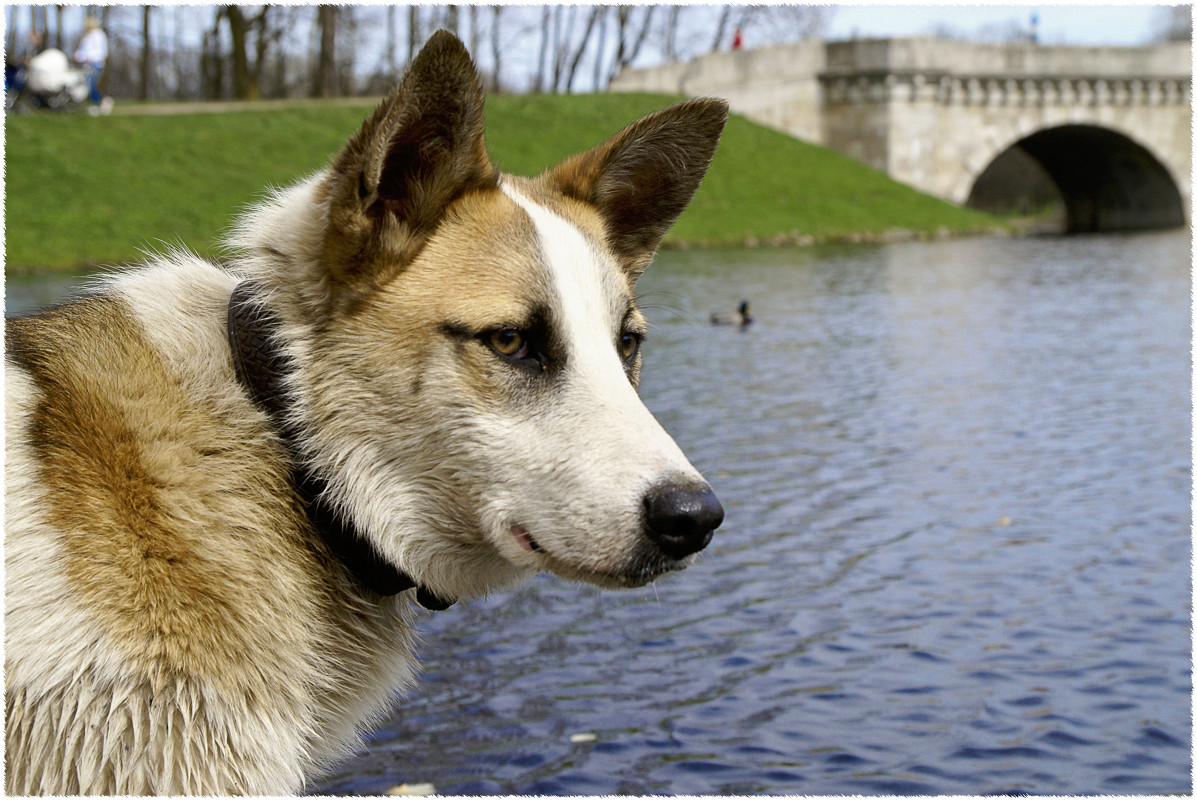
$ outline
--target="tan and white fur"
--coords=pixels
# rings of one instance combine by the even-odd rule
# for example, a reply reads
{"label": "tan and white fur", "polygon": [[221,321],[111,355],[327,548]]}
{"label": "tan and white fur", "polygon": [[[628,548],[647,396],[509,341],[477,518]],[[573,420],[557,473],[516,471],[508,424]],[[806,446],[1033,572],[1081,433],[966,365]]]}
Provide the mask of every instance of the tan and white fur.
{"label": "tan and white fur", "polygon": [[261,301],[281,323],[280,340],[295,369],[286,378],[308,466],[326,480],[328,500],[364,534],[379,554],[442,598],[474,599],[543,571],[605,587],[639,586],[690,563],[723,515],[705,482],[643,405],[636,392],[646,321],[635,303],[634,284],[705,173],[727,115],[723,101],[693,101],[659,112],[532,180],[499,174],[486,156],[482,135],[482,95],[473,64],[456,38],[434,35],[398,86],[327,169],[250,210],[230,242],[234,256],[223,267],[180,253],[113,276],[69,304],[6,323],[6,791],[11,794],[278,794],[295,792],[350,753],[413,677],[413,590],[384,598],[359,585],[314,531],[291,483],[293,453],[237,380],[225,327],[230,293],[245,278],[262,287]]}

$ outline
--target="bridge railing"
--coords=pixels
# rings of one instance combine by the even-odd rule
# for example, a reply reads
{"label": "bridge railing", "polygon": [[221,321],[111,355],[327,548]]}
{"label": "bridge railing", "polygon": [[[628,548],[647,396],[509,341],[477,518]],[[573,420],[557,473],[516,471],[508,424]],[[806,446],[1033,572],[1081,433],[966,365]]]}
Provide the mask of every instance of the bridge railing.
{"label": "bridge railing", "polygon": [[1014,77],[1007,75],[963,75],[938,71],[873,71],[845,73],[824,72],[818,76],[824,95],[824,102],[831,104],[857,104],[871,102],[931,102],[941,105],[990,106],[1173,106],[1191,104],[1192,78],[1127,77],[1121,78],[1080,76]]}

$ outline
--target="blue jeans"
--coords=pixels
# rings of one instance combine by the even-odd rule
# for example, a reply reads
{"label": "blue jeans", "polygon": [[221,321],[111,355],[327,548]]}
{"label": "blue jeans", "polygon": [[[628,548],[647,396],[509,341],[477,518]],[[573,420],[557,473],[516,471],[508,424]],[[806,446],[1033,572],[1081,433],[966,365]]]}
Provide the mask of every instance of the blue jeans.
{"label": "blue jeans", "polygon": [[98,82],[103,68],[103,64],[85,64],[84,69],[88,85],[89,93],[89,98],[92,103],[99,104],[102,98],[98,88]]}

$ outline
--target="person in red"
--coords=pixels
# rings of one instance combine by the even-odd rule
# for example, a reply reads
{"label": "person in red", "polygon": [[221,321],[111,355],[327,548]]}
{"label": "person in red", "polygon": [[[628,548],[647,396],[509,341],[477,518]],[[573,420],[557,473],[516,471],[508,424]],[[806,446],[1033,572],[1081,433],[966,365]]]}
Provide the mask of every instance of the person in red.
{"label": "person in red", "polygon": [[737,26],[734,30],[732,46],[733,50],[737,50],[741,49],[742,43],[742,36],[740,27]]}

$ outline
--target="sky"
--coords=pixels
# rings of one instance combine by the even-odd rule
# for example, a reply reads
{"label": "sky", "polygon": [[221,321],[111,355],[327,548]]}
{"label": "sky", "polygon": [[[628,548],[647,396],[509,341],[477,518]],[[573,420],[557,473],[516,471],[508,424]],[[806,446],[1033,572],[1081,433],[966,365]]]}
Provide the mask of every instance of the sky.
{"label": "sky", "polygon": [[1161,6],[1142,4],[1116,5],[1033,4],[1015,5],[912,5],[846,4],[838,6],[828,25],[827,38],[898,36],[926,34],[941,23],[964,33],[973,33],[987,25],[1001,25],[1011,20],[1027,28],[1032,14],[1038,14],[1039,41],[1047,44],[1110,45],[1141,45],[1153,35]]}

